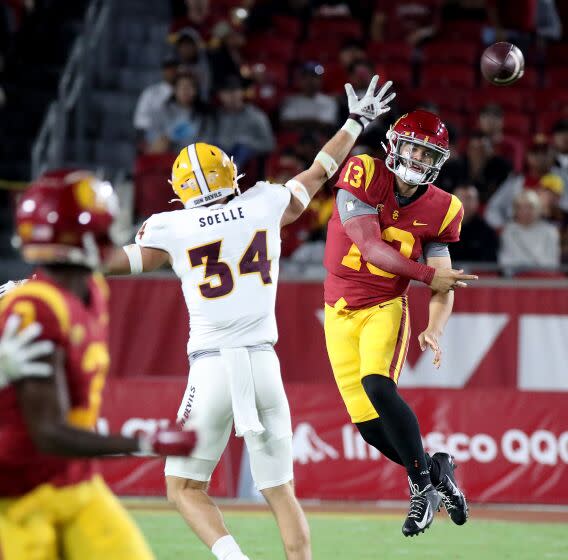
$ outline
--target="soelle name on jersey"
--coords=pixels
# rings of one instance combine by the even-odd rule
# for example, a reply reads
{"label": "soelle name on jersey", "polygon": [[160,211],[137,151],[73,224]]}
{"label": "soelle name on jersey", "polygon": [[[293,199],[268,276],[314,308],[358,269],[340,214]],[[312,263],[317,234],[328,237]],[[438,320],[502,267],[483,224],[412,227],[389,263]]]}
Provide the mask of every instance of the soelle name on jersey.
{"label": "soelle name on jersey", "polygon": [[242,207],[238,207],[220,211],[214,214],[204,217],[200,217],[199,220],[200,227],[204,227],[216,224],[220,224],[224,222],[228,222],[240,219],[244,219],[244,215]]}

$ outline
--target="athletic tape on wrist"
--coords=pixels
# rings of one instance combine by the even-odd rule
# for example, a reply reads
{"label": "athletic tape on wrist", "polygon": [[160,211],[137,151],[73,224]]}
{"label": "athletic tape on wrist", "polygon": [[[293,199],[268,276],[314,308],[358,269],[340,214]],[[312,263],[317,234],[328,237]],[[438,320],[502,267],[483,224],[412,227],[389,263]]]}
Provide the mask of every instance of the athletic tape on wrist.
{"label": "athletic tape on wrist", "polygon": [[320,151],[315,158],[315,162],[316,161],[321,164],[325,171],[328,178],[330,178],[334,175],[338,168],[337,162],[328,154],[326,152]]}
{"label": "athletic tape on wrist", "polygon": [[293,196],[297,198],[302,205],[304,209],[309,205],[311,198],[305,186],[296,179],[290,179],[284,186],[290,191]]}
{"label": "athletic tape on wrist", "polygon": [[350,134],[354,138],[352,139],[357,139],[361,133],[363,129],[363,125],[359,122],[349,117],[341,129],[342,130]]}
{"label": "athletic tape on wrist", "polygon": [[137,244],[133,244],[122,247],[128,258],[130,265],[132,274],[139,274],[143,272],[143,263],[141,249]]}

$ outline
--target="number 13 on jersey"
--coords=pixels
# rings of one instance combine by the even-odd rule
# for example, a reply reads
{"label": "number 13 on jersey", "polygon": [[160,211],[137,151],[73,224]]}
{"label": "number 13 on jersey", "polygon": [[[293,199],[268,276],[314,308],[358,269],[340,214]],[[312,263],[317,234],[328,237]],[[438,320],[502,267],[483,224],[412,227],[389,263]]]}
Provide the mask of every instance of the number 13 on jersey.
{"label": "number 13 on jersey", "polygon": [[[187,250],[188,256],[192,268],[204,266],[204,280],[209,280],[198,285],[203,297],[210,299],[220,298],[230,294],[234,288],[234,278],[230,265],[221,259],[222,239]],[[241,276],[258,273],[263,285],[272,283],[270,272],[271,262],[268,258],[267,235],[267,230],[261,230],[256,232],[240,260],[238,264],[238,272]]]}
{"label": "number 13 on jersey", "polygon": [[[400,253],[407,258],[411,257],[412,251],[414,246],[415,240],[414,236],[409,232],[392,226],[385,229],[382,233],[381,237],[386,241],[391,242],[396,241],[400,243]],[[342,259],[341,264],[354,270],[359,271],[362,265],[361,258],[361,253],[358,247],[354,244],[352,244],[348,253]],[[393,278],[396,276],[369,263],[365,263],[368,270],[371,274],[388,278]]]}

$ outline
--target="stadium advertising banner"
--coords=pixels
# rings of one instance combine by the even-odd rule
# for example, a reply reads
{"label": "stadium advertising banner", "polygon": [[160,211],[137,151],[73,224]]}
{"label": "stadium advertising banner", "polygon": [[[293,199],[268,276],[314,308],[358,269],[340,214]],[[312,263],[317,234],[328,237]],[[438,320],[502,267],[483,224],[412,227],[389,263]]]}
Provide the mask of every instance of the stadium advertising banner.
{"label": "stadium advertising banner", "polygon": [[[426,451],[448,450],[460,465],[457,474],[470,500],[480,502],[555,503],[568,504],[568,487],[564,482],[568,474],[568,409],[565,395],[558,393],[538,393],[501,389],[472,389],[460,390],[410,389],[403,392],[420,419]],[[291,383],[287,388],[293,418],[295,473],[298,495],[303,498],[323,499],[394,500],[407,498],[406,473],[397,465],[393,464],[364,442],[344,412],[339,395],[333,386]],[[119,431],[129,436],[139,429],[151,430],[172,425],[185,384],[180,380],[130,380],[110,380],[106,391],[102,418],[98,425],[100,431]],[[163,459],[115,459],[101,463],[105,477],[117,493],[128,495],[164,495]],[[233,437],[212,482],[212,493],[221,496],[237,496],[247,473],[241,472],[243,447],[242,440]]]}
{"label": "stadium advertising banner", "polygon": [[[568,486],[562,483],[568,474],[568,379],[564,365],[568,362],[568,289],[480,287],[457,293],[455,311],[442,341],[444,363],[439,371],[432,368],[430,352],[421,353],[415,339],[427,321],[428,289],[412,288],[410,294],[413,333],[408,363],[401,377],[401,389],[420,419],[426,450],[449,450],[461,466],[456,473],[471,500],[481,502],[568,503]],[[347,417],[327,361],[322,324],[321,286],[317,284],[282,284],[277,305],[280,334],[278,350],[292,412],[294,428],[295,473],[299,495],[304,498],[374,500],[407,498],[404,472],[362,441]],[[140,428],[151,429],[173,423],[187,380],[186,336],[187,314],[177,282],[170,280],[113,280],[111,314],[113,370],[106,388],[100,430],[130,433]],[[164,495],[163,462],[158,459],[120,459],[104,462],[104,475],[118,494]],[[212,483],[212,494],[224,496],[250,495],[241,439],[233,438]]]}

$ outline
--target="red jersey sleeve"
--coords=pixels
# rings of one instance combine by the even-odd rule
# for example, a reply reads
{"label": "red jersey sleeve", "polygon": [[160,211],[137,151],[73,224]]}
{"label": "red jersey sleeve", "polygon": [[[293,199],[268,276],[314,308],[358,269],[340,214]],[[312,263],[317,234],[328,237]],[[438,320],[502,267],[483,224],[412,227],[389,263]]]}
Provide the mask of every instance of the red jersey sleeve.
{"label": "red jersey sleeve", "polygon": [[439,230],[437,241],[444,243],[450,243],[459,241],[463,216],[463,207],[461,202],[455,195],[451,195],[450,203]]}
{"label": "red jersey sleeve", "polygon": [[39,323],[42,327],[42,332],[39,338],[52,341],[58,345],[64,345],[70,326],[70,316],[66,300],[59,290],[53,286],[42,282],[31,281],[15,289],[0,300],[0,331],[9,317],[14,314],[21,316],[21,330],[33,322]]}
{"label": "red jersey sleeve", "polygon": [[382,161],[373,158],[367,155],[363,154],[349,159],[339,174],[339,178],[336,184],[336,188],[340,188],[346,190],[351,193],[364,203],[374,207],[382,203],[387,195],[389,186],[393,181]]}

